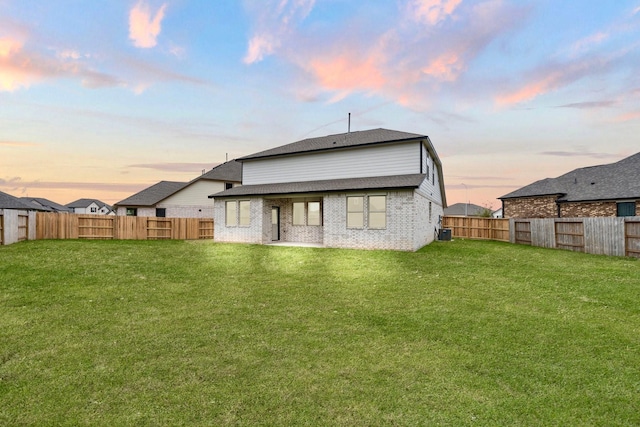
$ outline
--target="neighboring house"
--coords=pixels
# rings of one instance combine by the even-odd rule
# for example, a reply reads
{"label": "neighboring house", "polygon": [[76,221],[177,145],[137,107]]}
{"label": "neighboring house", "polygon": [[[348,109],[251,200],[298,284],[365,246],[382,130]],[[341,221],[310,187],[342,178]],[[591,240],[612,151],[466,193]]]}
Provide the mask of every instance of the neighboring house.
{"label": "neighboring house", "polygon": [[636,216],[640,215],[637,201],[640,197],[640,152],[615,163],[576,169],[556,178],[549,178],[538,181],[498,198],[502,201],[504,218],[594,217]]}
{"label": "neighboring house", "polygon": [[0,209],[25,210],[45,210],[43,209],[39,209],[27,201],[25,201],[6,193],[0,191]]}
{"label": "neighboring house", "polygon": [[444,209],[444,216],[485,216],[488,209],[484,207],[470,203],[456,203]]}
{"label": "neighboring house", "polygon": [[70,212],[70,209],[62,205],[49,200],[44,198],[26,197],[21,197],[21,201],[22,200],[36,206],[37,209],[48,212]]}
{"label": "neighboring house", "polygon": [[500,208],[492,212],[492,217],[495,218],[503,218],[503,212],[502,208]]}
{"label": "neighboring house", "polygon": [[383,129],[376,129],[307,139],[240,158],[243,165],[241,186],[211,195],[214,200],[214,240],[220,242],[241,242],[263,244],[278,242],[307,243],[329,247],[407,250],[416,250],[434,240],[438,234],[438,222],[446,203],[441,163],[428,136]]}
{"label": "neighboring house", "polygon": [[210,194],[232,188],[241,184],[242,174],[242,164],[233,160],[217,166],[189,182],[162,181],[147,188],[115,204],[118,215],[161,217],[204,218],[213,218],[213,201],[208,198]]}
{"label": "neighboring house", "polygon": [[86,214],[109,215],[113,215],[114,213],[112,207],[98,200],[94,199],[79,199],[64,206],[68,207],[71,212],[77,214]]}

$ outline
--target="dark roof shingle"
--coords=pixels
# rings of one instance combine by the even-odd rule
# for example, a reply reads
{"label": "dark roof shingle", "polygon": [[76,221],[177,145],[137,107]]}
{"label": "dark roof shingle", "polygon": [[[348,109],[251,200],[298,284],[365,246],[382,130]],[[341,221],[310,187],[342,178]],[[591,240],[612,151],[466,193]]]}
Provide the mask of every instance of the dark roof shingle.
{"label": "dark roof shingle", "polygon": [[188,185],[188,183],[184,182],[161,181],[123,200],[116,203],[115,206],[152,206]]}
{"label": "dark roof shingle", "polygon": [[533,183],[507,194],[498,199],[504,199],[550,195],[559,195],[560,202],[608,200],[640,198],[640,153],[631,156],[614,163],[576,169],[556,178],[547,178]]}
{"label": "dark roof shingle", "polygon": [[277,147],[246,156],[239,158],[240,161],[269,157],[309,152],[329,150],[373,144],[405,141],[415,139],[427,138],[427,135],[422,135],[379,128],[370,130],[360,131],[310,138]]}
{"label": "dark roof shingle", "polygon": [[30,203],[22,200],[9,194],[0,191],[0,209],[7,209],[30,210],[37,210],[38,208]]}
{"label": "dark roof shingle", "polygon": [[301,182],[294,182],[267,184],[239,186],[209,196],[209,198],[237,197],[238,196],[261,196],[279,194],[310,193],[319,193],[340,191],[382,189],[418,188],[427,176],[424,174],[410,174],[408,175],[401,175],[374,177],[325,180]]}

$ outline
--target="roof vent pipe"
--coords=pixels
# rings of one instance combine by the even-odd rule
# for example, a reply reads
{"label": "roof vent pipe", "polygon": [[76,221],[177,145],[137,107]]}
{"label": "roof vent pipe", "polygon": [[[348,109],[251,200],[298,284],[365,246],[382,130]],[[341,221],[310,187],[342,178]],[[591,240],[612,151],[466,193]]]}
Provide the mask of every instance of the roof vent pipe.
{"label": "roof vent pipe", "polygon": [[350,134],[350,123],[351,113],[348,113],[348,134]]}

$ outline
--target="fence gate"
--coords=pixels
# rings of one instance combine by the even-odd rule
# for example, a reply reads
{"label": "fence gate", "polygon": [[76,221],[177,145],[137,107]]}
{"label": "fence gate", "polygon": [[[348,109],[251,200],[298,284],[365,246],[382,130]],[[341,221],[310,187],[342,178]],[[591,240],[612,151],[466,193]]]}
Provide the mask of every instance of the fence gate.
{"label": "fence gate", "polygon": [[640,257],[640,221],[625,221],[625,238],[626,256]]}
{"label": "fence gate", "polygon": [[29,218],[28,213],[26,214],[18,214],[18,241],[23,241],[28,240],[28,235],[29,229],[28,231]]}
{"label": "fence gate", "polygon": [[556,248],[582,252],[585,252],[584,224],[582,221],[570,222],[566,222],[555,222],[555,232]]}
{"label": "fence gate", "polygon": [[514,226],[515,224],[515,243],[520,244],[525,244],[530,245],[532,244],[531,233],[531,223],[528,221],[515,221]]}

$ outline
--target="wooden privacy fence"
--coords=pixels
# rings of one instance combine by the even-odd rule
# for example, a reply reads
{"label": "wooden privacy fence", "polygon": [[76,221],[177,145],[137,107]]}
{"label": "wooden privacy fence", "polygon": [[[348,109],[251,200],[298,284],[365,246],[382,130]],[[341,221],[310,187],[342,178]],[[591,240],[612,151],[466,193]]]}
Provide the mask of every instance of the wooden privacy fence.
{"label": "wooden privacy fence", "polygon": [[92,239],[145,240],[172,239],[184,240],[213,239],[213,219],[199,218],[170,218],[125,216],[83,215],[59,213],[37,213],[36,220],[36,239]]}
{"label": "wooden privacy fence", "polygon": [[484,239],[504,241],[509,241],[509,219],[484,218],[476,217],[465,217],[445,216],[443,219],[443,228],[452,229],[452,237],[476,239]]}
{"label": "wooden privacy fence", "polygon": [[453,237],[461,238],[497,240],[548,248],[555,248],[603,255],[640,257],[640,217],[561,218],[525,219],[502,219],[463,217],[443,217],[443,228],[451,228]]}
{"label": "wooden privacy fence", "polygon": [[512,227],[511,242],[516,243],[542,247],[562,249],[597,254],[640,257],[640,217],[603,217],[599,218],[566,218],[524,219],[511,219]]}

